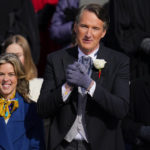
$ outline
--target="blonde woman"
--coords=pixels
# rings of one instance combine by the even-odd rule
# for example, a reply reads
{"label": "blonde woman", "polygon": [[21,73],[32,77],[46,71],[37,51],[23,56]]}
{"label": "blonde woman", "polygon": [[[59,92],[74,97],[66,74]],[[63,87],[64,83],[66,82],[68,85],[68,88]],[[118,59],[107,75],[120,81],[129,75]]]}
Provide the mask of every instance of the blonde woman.
{"label": "blonde woman", "polygon": [[43,82],[43,79],[41,78],[37,78],[37,69],[34,63],[32,58],[31,53],[30,47],[28,41],[21,35],[14,35],[12,36],[11,36],[7,39],[6,40],[3,44],[3,52],[9,53],[13,53],[17,55],[24,66],[26,75],[26,79],[29,81],[30,99],[31,99],[36,102],[39,96],[41,87]]}
{"label": "blonde woman", "polygon": [[29,88],[28,80],[26,78],[25,72],[23,66],[18,58],[15,54],[14,54],[5,53],[0,56],[0,149],[7,150],[43,150],[45,149],[44,138],[44,132],[42,120],[37,115],[35,103],[32,102],[28,96]]}

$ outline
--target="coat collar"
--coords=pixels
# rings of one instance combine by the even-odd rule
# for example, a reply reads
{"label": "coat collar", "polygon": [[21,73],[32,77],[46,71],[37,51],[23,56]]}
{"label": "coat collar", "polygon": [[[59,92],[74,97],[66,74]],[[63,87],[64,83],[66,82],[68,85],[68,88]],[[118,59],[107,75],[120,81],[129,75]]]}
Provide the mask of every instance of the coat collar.
{"label": "coat collar", "polygon": [[[94,68],[94,67],[93,65],[92,73],[91,77],[96,81],[98,82],[102,82],[103,81],[105,76],[106,76],[107,69],[109,65],[109,61],[110,57],[111,57],[109,53],[103,44],[101,43],[100,47],[97,54],[97,59],[103,59],[107,62],[105,66],[102,70],[101,76],[99,80],[99,75],[98,75],[99,73],[98,69]],[[77,47],[70,48],[66,50],[66,53],[64,58],[63,59],[64,70],[66,70],[66,69],[69,64],[73,64],[76,61],[78,61],[78,47],[76,46]]]}
{"label": "coat collar", "polygon": [[24,121],[24,100],[17,92],[15,98],[18,99],[19,103],[19,105],[18,109],[15,109],[17,110],[13,113],[8,121],[8,126],[10,122],[23,121]]}
{"label": "coat collar", "polygon": [[69,64],[72,64],[76,61],[78,61],[78,50],[77,46],[72,48],[67,49],[65,55],[63,59],[64,69],[65,70]]}
{"label": "coat collar", "polygon": [[[63,63],[65,67],[66,68],[68,64],[71,64],[75,62],[76,61],[78,61],[78,46],[72,48],[66,49],[66,51],[65,55],[63,59]],[[99,49],[97,53],[97,59],[103,59],[108,60],[108,55],[106,50],[105,52],[105,46],[104,48],[103,44],[101,44]]]}

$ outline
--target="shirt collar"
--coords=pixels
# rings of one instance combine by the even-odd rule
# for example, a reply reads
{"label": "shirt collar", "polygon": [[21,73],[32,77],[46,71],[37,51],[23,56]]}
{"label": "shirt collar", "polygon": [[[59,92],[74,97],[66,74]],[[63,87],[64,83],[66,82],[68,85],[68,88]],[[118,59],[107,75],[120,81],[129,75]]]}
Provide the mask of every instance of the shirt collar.
{"label": "shirt collar", "polygon": [[97,56],[97,51],[98,53],[99,48],[98,48],[94,51],[88,55],[84,54],[78,46],[78,59],[79,59],[83,56],[89,56],[93,59],[91,60],[95,60]]}

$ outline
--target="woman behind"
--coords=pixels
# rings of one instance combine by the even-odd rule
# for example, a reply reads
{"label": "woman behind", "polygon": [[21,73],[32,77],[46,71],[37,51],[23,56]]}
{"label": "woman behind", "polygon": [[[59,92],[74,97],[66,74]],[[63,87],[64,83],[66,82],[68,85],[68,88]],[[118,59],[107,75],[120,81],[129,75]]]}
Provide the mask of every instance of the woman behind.
{"label": "woman behind", "polygon": [[41,87],[43,82],[43,79],[41,78],[37,78],[37,70],[32,58],[31,53],[30,47],[28,42],[23,36],[19,35],[14,35],[12,36],[11,36],[7,39],[6,40],[3,44],[3,52],[10,53],[15,53],[17,55],[24,66],[26,75],[26,79],[29,81],[30,99],[31,99],[36,102],[39,96]]}
{"label": "woman behind", "polygon": [[25,72],[23,67],[20,61],[16,55],[14,54],[5,53],[0,56],[0,149],[5,150],[44,150],[44,139],[42,123],[41,119],[37,116],[36,110],[35,103],[31,103],[31,102],[28,96],[29,88],[28,80],[26,78]]}

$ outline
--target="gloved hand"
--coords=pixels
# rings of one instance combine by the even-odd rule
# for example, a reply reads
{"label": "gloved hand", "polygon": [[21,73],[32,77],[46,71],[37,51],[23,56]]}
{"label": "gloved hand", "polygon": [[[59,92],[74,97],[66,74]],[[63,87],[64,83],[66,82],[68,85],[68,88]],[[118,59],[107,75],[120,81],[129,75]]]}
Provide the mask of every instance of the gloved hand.
{"label": "gloved hand", "polygon": [[68,65],[67,69],[66,70],[66,79],[69,84],[73,84],[74,85],[79,86],[87,90],[90,85],[92,81],[92,80],[88,74],[87,72],[88,70],[84,65],[78,62],[73,63],[75,64]]}
{"label": "gloved hand", "polygon": [[73,21],[74,23],[78,10],[78,8],[72,7],[71,8],[67,8],[64,10],[65,18],[66,21]]}
{"label": "gloved hand", "polygon": [[141,46],[142,51],[144,51],[144,53],[150,55],[150,38],[144,38],[142,41],[140,46]]}
{"label": "gloved hand", "polygon": [[139,133],[139,137],[142,138],[142,139],[147,141],[150,142],[150,126],[142,126]]}

